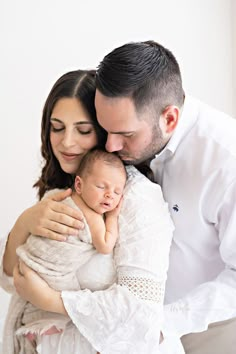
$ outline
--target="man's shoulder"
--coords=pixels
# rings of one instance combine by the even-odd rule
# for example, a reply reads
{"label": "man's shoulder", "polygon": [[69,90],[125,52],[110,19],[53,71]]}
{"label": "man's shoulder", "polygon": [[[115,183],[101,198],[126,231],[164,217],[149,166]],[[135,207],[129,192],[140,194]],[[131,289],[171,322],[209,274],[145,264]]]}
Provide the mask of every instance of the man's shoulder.
{"label": "man's shoulder", "polygon": [[236,119],[222,111],[213,107],[206,103],[198,100],[192,97],[188,98],[188,104],[197,107],[197,118],[192,130],[192,136],[194,136],[196,140],[200,139],[202,144],[204,144],[212,146],[214,145],[216,149],[220,149],[225,150],[226,155],[229,153],[236,157],[236,142],[235,138],[236,134]]}

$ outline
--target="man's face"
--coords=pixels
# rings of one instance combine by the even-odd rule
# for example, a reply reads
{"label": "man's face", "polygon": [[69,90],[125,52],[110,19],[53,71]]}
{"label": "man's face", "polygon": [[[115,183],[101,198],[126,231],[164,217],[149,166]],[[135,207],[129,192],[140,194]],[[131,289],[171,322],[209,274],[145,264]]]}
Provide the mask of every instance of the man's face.
{"label": "man's face", "polygon": [[106,150],[110,152],[117,152],[120,157],[125,163],[132,164],[138,164],[148,159],[157,153],[166,145],[167,141],[159,125],[159,117],[153,120],[152,113],[148,109],[138,116],[132,99],[126,97],[118,98],[112,98],[104,96],[97,89],[95,99],[95,103],[98,121],[101,126],[107,131],[108,135],[106,145]]}

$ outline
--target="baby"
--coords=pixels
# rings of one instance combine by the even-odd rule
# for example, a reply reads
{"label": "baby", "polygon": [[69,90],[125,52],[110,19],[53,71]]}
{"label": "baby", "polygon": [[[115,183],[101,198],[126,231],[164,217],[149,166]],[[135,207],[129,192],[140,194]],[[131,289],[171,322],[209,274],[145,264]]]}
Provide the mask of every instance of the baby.
{"label": "baby", "polygon": [[92,243],[99,253],[107,254],[112,252],[114,246],[118,236],[118,217],[120,209],[122,196],[126,181],[126,171],[122,162],[117,155],[99,150],[94,150],[85,155],[80,164],[75,181],[75,190],[72,196],[73,201],[82,211],[88,224],[92,238]]}

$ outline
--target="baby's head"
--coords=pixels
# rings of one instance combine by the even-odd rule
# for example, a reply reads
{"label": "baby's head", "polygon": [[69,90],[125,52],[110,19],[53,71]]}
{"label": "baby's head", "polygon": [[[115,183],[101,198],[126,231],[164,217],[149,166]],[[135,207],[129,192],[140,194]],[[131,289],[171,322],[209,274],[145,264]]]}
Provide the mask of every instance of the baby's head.
{"label": "baby's head", "polygon": [[123,193],[127,177],[125,168],[120,158],[115,154],[99,149],[93,149],[84,156],[81,161],[75,179],[75,191],[88,206],[95,211],[100,214],[107,212],[114,209],[118,205]]}

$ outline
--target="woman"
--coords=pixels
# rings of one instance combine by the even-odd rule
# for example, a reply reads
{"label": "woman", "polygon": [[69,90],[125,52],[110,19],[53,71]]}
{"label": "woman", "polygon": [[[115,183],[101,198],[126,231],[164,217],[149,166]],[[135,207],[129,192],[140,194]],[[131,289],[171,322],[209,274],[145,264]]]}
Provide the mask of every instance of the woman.
{"label": "woman", "polygon": [[[132,167],[128,171],[128,180],[119,221],[119,238],[114,253],[114,264],[112,257],[96,253],[79,272],[78,277],[82,291],[57,291],[52,289],[35,273],[21,262],[19,271],[15,254],[16,248],[25,241],[30,233],[59,240],[65,240],[65,234],[76,234],[81,226],[82,215],[57,202],[70,194],[70,190],[45,199],[23,213],[17,221],[9,236],[4,256],[3,265],[4,271],[1,278],[2,285],[9,289],[9,284],[6,275],[11,275],[14,267],[15,286],[19,295],[40,309],[68,316],[68,324],[63,332],[39,337],[37,343],[38,353],[81,353],[86,354],[99,352],[104,353],[158,353],[164,288],[168,263],[168,258],[173,228],[168,212],[167,206],[163,199],[159,186],[153,184]],[[70,187],[82,156],[95,145],[104,142],[104,132],[97,126],[94,105],[95,84],[93,71],[75,71],[62,76],[53,87],[45,104],[42,123],[42,152],[45,162],[40,179],[37,184],[40,200],[47,190]],[[40,213],[44,215],[39,223],[37,218]]]}
{"label": "woman", "polygon": [[[95,86],[94,79],[95,71],[79,71],[66,73],[54,85],[47,99],[43,110],[41,135],[42,145],[41,150],[45,163],[40,177],[38,181],[35,185],[38,189],[39,199],[41,199],[46,191],[56,188],[66,188],[72,186],[73,176],[78,166],[81,157],[89,150],[97,144],[104,145],[106,137],[104,132],[97,124],[94,104]],[[23,212],[16,222],[9,236],[4,258],[4,269],[6,274],[12,275],[13,268],[17,260],[15,251],[18,245],[24,243],[30,233],[53,239],[64,241],[67,234],[77,234],[77,230],[82,227],[82,215],[74,210],[55,202],[58,200],[62,200],[70,194],[72,190],[68,190],[46,199]],[[55,113],[61,116],[61,121],[56,119],[51,119]],[[77,125],[77,117],[82,117]],[[61,152],[58,144],[61,140]],[[54,146],[55,154],[51,147]]]}

